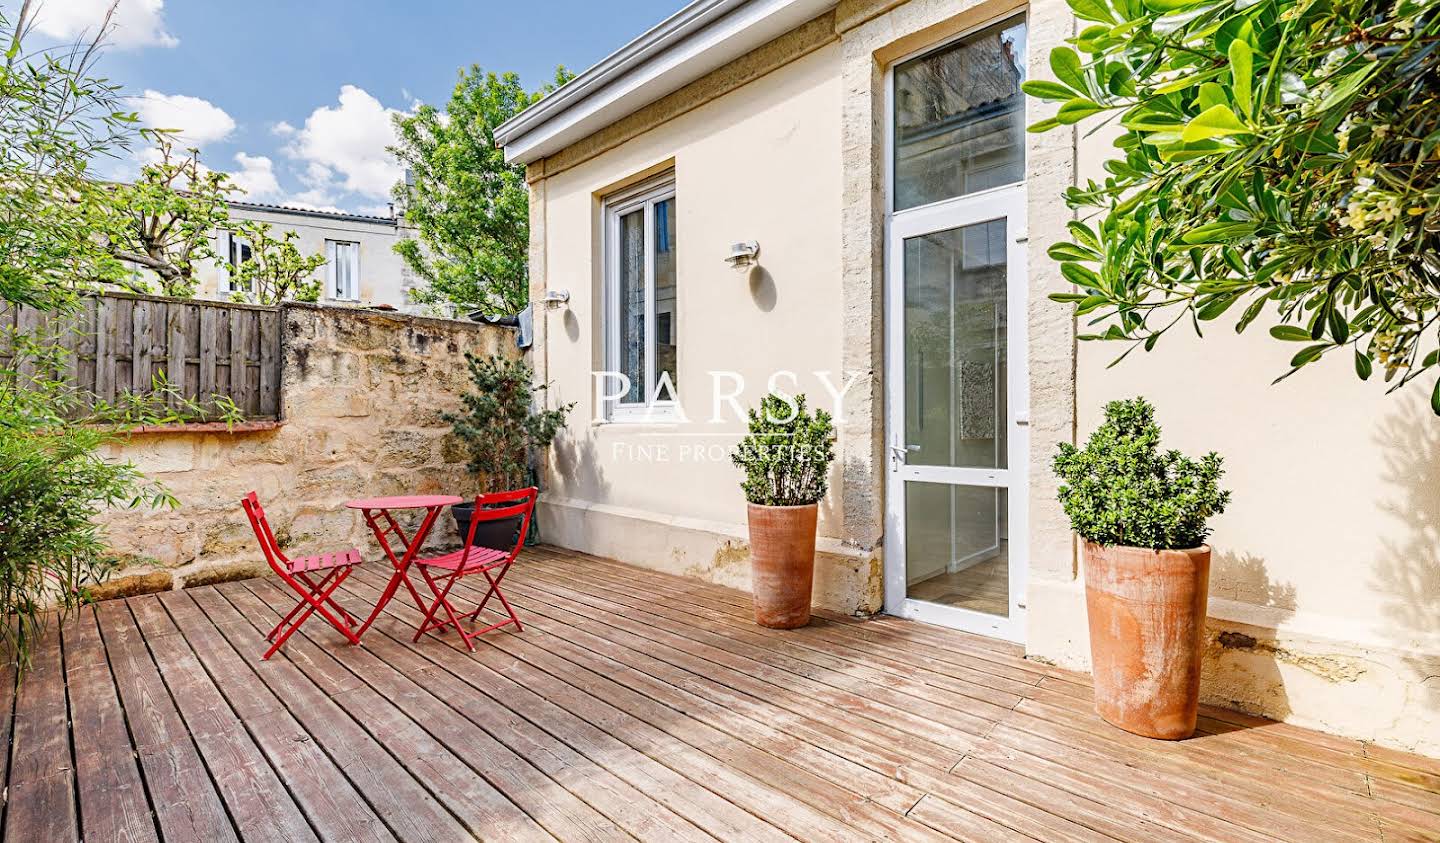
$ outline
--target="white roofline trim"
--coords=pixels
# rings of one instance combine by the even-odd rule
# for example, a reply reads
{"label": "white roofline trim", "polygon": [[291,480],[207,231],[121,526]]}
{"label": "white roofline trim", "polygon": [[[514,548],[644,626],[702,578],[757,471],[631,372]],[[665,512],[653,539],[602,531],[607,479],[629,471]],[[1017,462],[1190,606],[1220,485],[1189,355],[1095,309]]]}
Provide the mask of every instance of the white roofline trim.
{"label": "white roofline trim", "polygon": [[553,153],[656,100],[833,7],[837,0],[697,0],[591,67],[552,94],[496,128],[496,142],[504,148],[507,162],[529,163]]}

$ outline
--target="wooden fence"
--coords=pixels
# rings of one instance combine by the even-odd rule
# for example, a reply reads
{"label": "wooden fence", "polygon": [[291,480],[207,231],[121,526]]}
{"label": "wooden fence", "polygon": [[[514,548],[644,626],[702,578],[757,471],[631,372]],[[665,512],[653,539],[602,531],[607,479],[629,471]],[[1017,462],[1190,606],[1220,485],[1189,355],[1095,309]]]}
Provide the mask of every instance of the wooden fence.
{"label": "wooden fence", "polygon": [[[44,337],[69,352],[58,357],[63,373],[82,393],[107,403],[126,392],[149,393],[156,377],[163,376],[178,394],[212,410],[215,396],[231,399],[248,420],[278,419],[280,412],[281,329],[279,308],[252,305],[108,293],[85,296],[78,311],[59,318],[25,307],[0,310],[0,334]],[[14,368],[23,375],[34,373],[38,363],[23,356]],[[0,364],[11,355],[0,346]]]}

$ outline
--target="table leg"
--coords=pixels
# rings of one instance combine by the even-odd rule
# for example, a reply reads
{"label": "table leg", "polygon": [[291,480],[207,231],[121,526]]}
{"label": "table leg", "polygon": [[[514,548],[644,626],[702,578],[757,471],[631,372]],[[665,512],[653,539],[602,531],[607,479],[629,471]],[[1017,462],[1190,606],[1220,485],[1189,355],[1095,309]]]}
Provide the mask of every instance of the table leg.
{"label": "table leg", "polygon": [[[357,641],[378,617],[403,582],[421,612],[425,612],[423,601],[408,577],[408,568],[422,546],[442,507],[427,507],[426,515],[413,535],[407,538],[393,517],[385,510],[380,511],[391,525],[383,530],[378,523],[378,518],[368,510],[364,510],[364,516],[374,531],[383,551],[394,567],[395,571],[372,612],[356,633]],[[405,549],[403,557],[398,560],[384,534],[393,531]]]}

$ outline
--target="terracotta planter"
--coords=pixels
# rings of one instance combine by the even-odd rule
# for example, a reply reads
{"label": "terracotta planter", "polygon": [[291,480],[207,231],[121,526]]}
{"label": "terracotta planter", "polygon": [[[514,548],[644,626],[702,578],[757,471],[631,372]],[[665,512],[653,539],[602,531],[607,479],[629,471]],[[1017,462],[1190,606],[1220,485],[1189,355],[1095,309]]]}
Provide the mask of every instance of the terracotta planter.
{"label": "terracotta planter", "polygon": [[789,629],[805,626],[810,621],[818,505],[770,506],[747,504],[749,529],[754,611],[757,624],[770,628]]}
{"label": "terracotta planter", "polygon": [[1085,577],[1096,708],[1102,718],[1125,731],[1153,738],[1176,740],[1191,736],[1196,725],[1210,563],[1210,547],[1161,551],[1121,546],[1106,547],[1085,542]]}

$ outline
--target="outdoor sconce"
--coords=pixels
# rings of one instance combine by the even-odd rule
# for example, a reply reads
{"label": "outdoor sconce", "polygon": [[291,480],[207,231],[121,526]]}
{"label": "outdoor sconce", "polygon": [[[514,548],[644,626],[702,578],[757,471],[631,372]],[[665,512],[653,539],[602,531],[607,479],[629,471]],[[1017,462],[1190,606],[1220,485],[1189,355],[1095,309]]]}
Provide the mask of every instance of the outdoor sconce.
{"label": "outdoor sconce", "polygon": [[568,303],[570,296],[569,290],[547,290],[542,302],[547,308],[554,309],[560,306]]}
{"label": "outdoor sconce", "polygon": [[734,268],[742,268],[751,266],[758,262],[759,244],[755,241],[735,243],[731,245],[729,254],[724,260]]}

